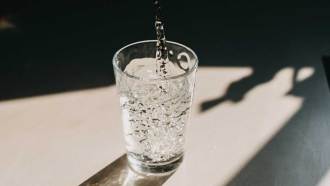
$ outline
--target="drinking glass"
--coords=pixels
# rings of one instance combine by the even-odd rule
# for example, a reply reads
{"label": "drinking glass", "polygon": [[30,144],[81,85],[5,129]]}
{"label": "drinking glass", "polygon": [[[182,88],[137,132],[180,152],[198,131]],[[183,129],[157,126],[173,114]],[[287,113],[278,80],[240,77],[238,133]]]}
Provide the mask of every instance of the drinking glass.
{"label": "drinking glass", "polygon": [[[155,76],[155,73],[150,73],[153,65],[158,66],[155,58],[156,52],[156,40],[148,40],[134,43],[127,45],[116,52],[113,59],[113,63],[116,80],[116,85],[119,93],[122,112],[122,117],[128,160],[129,164],[132,169],[141,173],[152,174],[170,173],[174,171],[182,161],[184,152],[185,130],[191,109],[193,94],[195,83],[195,75],[198,64],[198,59],[195,53],[189,48],[179,43],[167,41],[168,57],[168,62],[172,70],[171,74],[165,77],[159,76]],[[152,64],[150,68],[146,64]],[[127,69],[131,68],[131,72]]]}

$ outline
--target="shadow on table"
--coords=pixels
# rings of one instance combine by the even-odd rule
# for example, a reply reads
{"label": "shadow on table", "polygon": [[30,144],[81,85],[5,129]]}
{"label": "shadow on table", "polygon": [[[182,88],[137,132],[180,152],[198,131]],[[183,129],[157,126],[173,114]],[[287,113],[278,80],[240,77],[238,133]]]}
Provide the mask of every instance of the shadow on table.
{"label": "shadow on table", "polygon": [[330,166],[330,141],[325,139],[327,139],[330,131],[327,110],[329,107],[328,100],[323,100],[329,98],[328,92],[326,92],[323,70],[319,64],[314,66],[315,71],[314,75],[304,81],[297,83],[288,94],[304,98],[303,104],[297,113],[287,121],[285,125],[239,172],[226,186],[265,186],[287,185],[294,186],[306,186],[317,185],[328,170]]}
{"label": "shadow on table", "polygon": [[[245,95],[256,86],[266,82],[270,81],[278,71],[286,67],[290,67],[294,69],[294,74],[292,77],[292,84],[294,88],[301,87],[299,83],[303,83],[298,80],[298,75],[299,71],[306,67],[310,67],[315,68],[314,64],[304,62],[304,59],[298,63],[294,65],[289,63],[285,64],[276,62],[268,64],[269,68],[262,65],[263,61],[256,62],[255,64],[251,65],[253,68],[253,73],[250,75],[241,79],[231,83],[227,89],[225,95],[209,100],[205,100],[200,106],[200,111],[205,112],[210,109],[226,101],[231,101],[236,103],[242,101]],[[327,77],[328,81],[327,80],[330,89],[330,56],[325,54],[322,58],[323,65],[325,69],[325,73]],[[260,56],[255,58],[257,59],[261,57]],[[266,57],[264,61],[267,61]]]}
{"label": "shadow on table", "polygon": [[[256,86],[267,82],[271,80],[275,76],[278,71],[285,67],[286,66],[276,65],[272,65],[272,68],[267,69],[263,68],[265,67],[260,65],[257,65],[253,66],[253,73],[250,75],[241,79],[230,84],[226,91],[225,95],[209,100],[204,101],[200,106],[200,112],[204,112],[226,101],[231,101],[236,103],[242,101],[244,98],[245,94],[246,94]],[[297,77],[298,73],[303,67],[299,65],[297,66],[291,66],[294,70],[294,74],[292,78],[292,82],[294,87],[297,83],[298,85]]]}
{"label": "shadow on table", "polygon": [[81,186],[120,186],[124,185],[145,186],[160,186],[174,173],[168,174],[170,175],[152,176],[145,176],[137,173],[131,169],[128,165],[126,154],[125,154],[100,171],[80,185]]}

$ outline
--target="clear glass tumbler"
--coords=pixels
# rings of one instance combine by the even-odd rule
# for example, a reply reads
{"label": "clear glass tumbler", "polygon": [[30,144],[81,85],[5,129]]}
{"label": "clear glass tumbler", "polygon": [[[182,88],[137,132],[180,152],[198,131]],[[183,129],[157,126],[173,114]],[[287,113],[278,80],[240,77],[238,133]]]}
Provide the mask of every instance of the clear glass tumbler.
{"label": "clear glass tumbler", "polygon": [[119,92],[124,132],[128,159],[130,167],[134,170],[144,173],[168,173],[173,171],[178,167],[182,160],[184,151],[184,145],[185,127],[188,121],[191,108],[195,81],[195,75],[198,63],[197,55],[190,48],[178,43],[168,41],[167,46],[169,54],[169,60],[166,65],[168,73],[165,77],[157,76],[155,72],[157,65],[155,57],[156,51],[156,40],[149,40],[133,43],[122,48],[114,54],[113,63],[117,88]]}

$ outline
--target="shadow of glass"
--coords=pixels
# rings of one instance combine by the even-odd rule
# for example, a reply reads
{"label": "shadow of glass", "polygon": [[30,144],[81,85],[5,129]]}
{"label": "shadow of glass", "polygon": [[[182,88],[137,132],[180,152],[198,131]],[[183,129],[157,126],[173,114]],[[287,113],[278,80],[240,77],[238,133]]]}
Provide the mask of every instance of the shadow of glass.
{"label": "shadow of glass", "polygon": [[124,154],[112,163],[81,184],[80,186],[161,186],[173,173],[168,174],[164,175],[145,175],[139,174],[131,169],[128,163],[127,159],[126,154]]}

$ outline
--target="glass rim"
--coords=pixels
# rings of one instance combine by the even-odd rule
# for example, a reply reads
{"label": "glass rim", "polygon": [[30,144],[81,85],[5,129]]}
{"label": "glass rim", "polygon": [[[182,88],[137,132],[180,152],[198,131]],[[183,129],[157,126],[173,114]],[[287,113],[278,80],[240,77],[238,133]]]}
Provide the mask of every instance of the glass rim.
{"label": "glass rim", "polygon": [[157,40],[141,40],[143,41],[134,42],[126,45],[118,50],[114,55],[112,61],[114,68],[114,70],[124,74],[130,78],[131,78],[143,81],[163,81],[180,78],[180,77],[184,77],[190,75],[196,68],[197,70],[198,63],[199,61],[197,56],[195,52],[190,48],[185,45],[176,42],[170,41],[165,41],[168,43],[180,46],[181,47],[186,49],[193,54],[193,55],[196,59],[195,58],[195,62],[192,67],[192,68],[185,72],[185,73],[165,78],[147,79],[138,77],[125,72],[118,67],[118,65],[115,60],[119,53],[131,46],[138,44],[145,43],[157,42]]}

